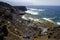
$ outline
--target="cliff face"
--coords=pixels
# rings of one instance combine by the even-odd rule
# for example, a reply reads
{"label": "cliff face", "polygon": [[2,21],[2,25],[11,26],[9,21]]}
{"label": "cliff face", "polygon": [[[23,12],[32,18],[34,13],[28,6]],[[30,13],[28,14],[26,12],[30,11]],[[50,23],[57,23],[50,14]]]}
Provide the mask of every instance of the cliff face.
{"label": "cliff face", "polygon": [[11,5],[7,3],[3,2],[0,2],[0,6],[9,7],[10,6],[11,8]]}
{"label": "cliff face", "polygon": [[13,7],[22,11],[27,11],[27,8],[24,6],[13,6]]}
{"label": "cliff face", "polygon": [[27,14],[24,12],[28,10],[27,9],[26,6],[13,6],[14,9],[15,7],[16,12],[18,15],[22,15]]}

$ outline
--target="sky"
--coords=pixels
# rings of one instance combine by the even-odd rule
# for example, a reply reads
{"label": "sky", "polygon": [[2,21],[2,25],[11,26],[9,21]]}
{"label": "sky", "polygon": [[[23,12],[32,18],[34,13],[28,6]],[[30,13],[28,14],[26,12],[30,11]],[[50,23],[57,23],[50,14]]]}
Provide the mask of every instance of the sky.
{"label": "sky", "polygon": [[51,5],[54,6],[52,5],[56,6],[60,6],[60,0],[0,0],[1,1],[6,2],[12,5]]}

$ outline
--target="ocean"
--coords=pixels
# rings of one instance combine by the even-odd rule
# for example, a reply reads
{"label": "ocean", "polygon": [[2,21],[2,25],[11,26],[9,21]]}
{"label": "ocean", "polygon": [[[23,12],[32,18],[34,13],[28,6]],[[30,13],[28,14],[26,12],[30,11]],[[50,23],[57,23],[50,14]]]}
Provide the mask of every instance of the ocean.
{"label": "ocean", "polygon": [[48,19],[48,18],[53,21],[57,24],[60,25],[60,6],[27,6],[28,10],[27,12],[28,12],[32,15],[28,15],[32,18],[33,16],[34,18],[43,19]]}

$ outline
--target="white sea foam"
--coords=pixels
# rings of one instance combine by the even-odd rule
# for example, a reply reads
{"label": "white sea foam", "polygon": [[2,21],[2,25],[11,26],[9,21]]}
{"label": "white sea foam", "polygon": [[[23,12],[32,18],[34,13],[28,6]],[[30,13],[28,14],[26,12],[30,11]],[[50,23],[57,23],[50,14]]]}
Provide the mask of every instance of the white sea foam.
{"label": "white sea foam", "polygon": [[21,17],[26,20],[29,20],[40,21],[39,19],[31,17],[27,17],[24,15]]}
{"label": "white sea foam", "polygon": [[50,22],[54,22],[49,18],[41,18],[43,19]]}
{"label": "white sea foam", "polygon": [[38,10],[36,9],[30,8],[30,10]]}
{"label": "white sea foam", "polygon": [[31,17],[28,17],[28,19],[33,20],[35,20]]}
{"label": "white sea foam", "polygon": [[22,18],[26,20],[28,20],[25,16],[24,14],[22,17]]}
{"label": "white sea foam", "polygon": [[33,10],[29,10],[27,11],[24,12],[31,14],[32,15],[38,15],[40,13],[36,12],[32,11]]}
{"label": "white sea foam", "polygon": [[60,22],[57,22],[57,25],[60,25]]}
{"label": "white sea foam", "polygon": [[28,19],[33,20],[35,20],[31,17],[27,17],[24,15],[21,17],[26,20],[30,20]]}
{"label": "white sea foam", "polygon": [[38,11],[45,11],[45,9],[38,9]]}
{"label": "white sea foam", "polygon": [[46,10],[44,9],[38,9],[28,8],[30,9],[24,12],[31,14],[32,15],[39,15],[39,13],[37,12],[44,11]]}
{"label": "white sea foam", "polygon": [[45,9],[38,9],[32,8],[28,8],[29,10],[36,11],[45,11]]}

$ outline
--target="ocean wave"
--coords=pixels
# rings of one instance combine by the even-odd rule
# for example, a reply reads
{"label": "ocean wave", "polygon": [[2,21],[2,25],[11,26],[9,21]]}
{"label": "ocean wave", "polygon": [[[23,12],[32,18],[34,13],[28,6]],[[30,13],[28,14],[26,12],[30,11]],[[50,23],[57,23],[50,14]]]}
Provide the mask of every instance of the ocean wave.
{"label": "ocean wave", "polygon": [[38,9],[32,8],[28,8],[29,10],[36,11],[45,11],[45,9]]}
{"label": "ocean wave", "polygon": [[41,18],[47,21],[55,23],[49,18]]}
{"label": "ocean wave", "polygon": [[22,19],[28,20],[25,16],[24,14],[22,17]]}
{"label": "ocean wave", "polygon": [[31,20],[36,21],[40,21],[40,19],[35,18],[31,17],[27,17],[24,15],[21,17],[26,20]]}
{"label": "ocean wave", "polygon": [[27,13],[33,15],[38,15],[40,13],[36,12],[35,12],[31,10],[27,10],[29,11],[24,11]]}
{"label": "ocean wave", "polygon": [[44,11],[46,10],[44,9],[38,9],[28,8],[30,9],[24,12],[31,14],[32,15],[39,15],[39,12]]}
{"label": "ocean wave", "polygon": [[60,22],[57,22],[57,25],[60,25]]}
{"label": "ocean wave", "polygon": [[21,17],[26,20],[30,20],[28,19],[33,20],[35,20],[31,17],[27,17],[24,15]]}

